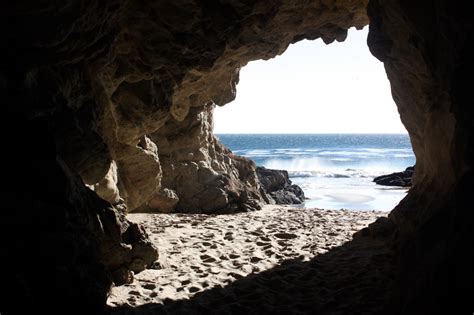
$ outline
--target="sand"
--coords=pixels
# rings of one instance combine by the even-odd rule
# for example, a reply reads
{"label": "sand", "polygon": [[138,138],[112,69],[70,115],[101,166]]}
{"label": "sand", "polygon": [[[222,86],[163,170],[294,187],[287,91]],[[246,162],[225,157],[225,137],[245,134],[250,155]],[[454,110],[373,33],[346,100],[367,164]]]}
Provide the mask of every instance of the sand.
{"label": "sand", "polygon": [[[108,301],[109,306],[133,306],[115,308],[115,312],[120,313],[158,311],[204,313],[208,312],[261,311],[282,311],[288,306],[288,312],[295,313],[324,308],[331,300],[317,300],[328,293],[333,298],[342,298],[366,300],[365,304],[372,305],[372,293],[363,287],[351,288],[351,279],[360,278],[353,281],[362,281],[370,288],[383,284],[385,275],[373,277],[365,271],[375,257],[381,257],[386,261],[389,256],[383,244],[368,240],[343,244],[351,240],[354,233],[372,222],[378,217],[387,216],[388,212],[366,211],[332,210],[293,208],[285,206],[266,206],[262,211],[229,215],[176,214],[131,214],[127,217],[132,221],[143,224],[160,251],[160,257],[155,269],[149,269],[135,275],[133,283],[113,288]],[[377,269],[382,268],[378,262]],[[357,276],[358,269],[362,270]]]}

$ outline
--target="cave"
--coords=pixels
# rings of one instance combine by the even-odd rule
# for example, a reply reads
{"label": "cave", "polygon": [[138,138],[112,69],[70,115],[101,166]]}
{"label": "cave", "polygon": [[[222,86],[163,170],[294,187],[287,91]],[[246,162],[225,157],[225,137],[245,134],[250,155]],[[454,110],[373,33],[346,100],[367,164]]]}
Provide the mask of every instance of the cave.
{"label": "cave", "polygon": [[389,239],[389,244],[397,253],[396,276],[384,313],[405,314],[451,313],[455,309],[462,313],[472,312],[472,213],[474,113],[469,101],[474,65],[471,55],[474,50],[473,19],[468,3],[440,0],[414,2],[398,0],[245,1],[241,0],[201,1],[93,1],[70,0],[62,3],[54,1],[2,3],[2,17],[9,25],[1,29],[5,40],[0,77],[4,111],[1,125],[5,149],[2,159],[7,169],[2,183],[1,262],[6,290],[1,299],[0,314],[67,308],[68,312],[102,312],[112,283],[126,283],[132,271],[139,272],[152,265],[159,255],[142,227],[127,220],[126,213],[172,204],[182,212],[197,211],[207,213],[258,210],[263,200],[257,183],[254,163],[230,153],[212,134],[212,110],[215,105],[224,105],[233,99],[240,68],[251,60],[268,59],[283,53],[289,44],[305,39],[322,38],[325,43],[344,40],[350,27],[361,28],[369,24],[368,46],[372,54],[384,64],[401,119],[409,134],[417,162],[412,189],[383,223],[391,233],[380,233],[380,223],[365,230],[366,237]]}

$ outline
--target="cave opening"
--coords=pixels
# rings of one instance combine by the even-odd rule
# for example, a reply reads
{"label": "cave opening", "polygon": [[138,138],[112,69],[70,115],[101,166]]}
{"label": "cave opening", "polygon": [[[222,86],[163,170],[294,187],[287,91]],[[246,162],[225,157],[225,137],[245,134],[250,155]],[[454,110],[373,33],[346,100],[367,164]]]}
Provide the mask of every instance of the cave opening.
{"label": "cave opening", "polygon": [[[119,308],[126,304],[147,310],[153,302],[161,303],[167,299],[203,304],[222,294],[240,292],[246,285],[253,286],[247,294],[271,295],[271,283],[291,276],[293,268],[308,273],[308,279],[294,281],[286,290],[300,291],[295,286],[325,287],[325,281],[330,281],[332,273],[339,273],[340,283],[351,280],[354,269],[363,274],[373,266],[356,258],[349,269],[339,257],[359,256],[362,248],[381,261],[377,267],[390,274],[392,266],[388,258],[392,253],[369,241],[349,243],[353,235],[380,217],[382,226],[387,223],[387,215],[406,194],[406,189],[376,188],[372,180],[374,176],[400,170],[415,163],[409,137],[399,119],[383,66],[370,54],[366,45],[367,27],[361,31],[349,30],[349,36],[343,43],[326,45],[317,39],[317,49],[307,47],[315,42],[299,42],[289,47],[282,55],[263,63],[280,62],[280,69],[268,67],[260,70],[271,72],[269,76],[256,79],[246,73],[251,64],[241,69],[236,101],[221,108],[213,104],[191,109],[181,126],[192,125],[196,131],[188,135],[178,123],[165,124],[166,131],[150,136],[157,145],[163,172],[162,187],[168,190],[137,212],[178,212],[169,214],[129,214],[128,219],[144,225],[153,232],[152,239],[161,251],[159,268],[138,274],[128,286],[112,288],[108,304]],[[248,163],[241,156],[251,159],[259,166],[289,171],[290,179],[305,190],[307,212],[296,205],[264,207],[260,210],[236,207],[226,208],[230,200],[223,199],[224,210],[215,206],[214,195],[206,196],[207,192],[222,188],[221,175],[234,172],[213,150],[195,152],[189,149],[190,136],[202,143],[203,139],[213,139],[213,131],[217,136],[217,140],[235,153],[233,163]],[[299,45],[304,50],[311,50],[311,57],[319,62],[308,66],[307,60],[291,50]],[[183,163],[179,166],[171,156],[176,148],[169,147],[170,142],[192,155],[179,157]],[[205,198],[200,201],[188,193],[194,186],[205,187],[198,193]],[[324,57],[316,51],[327,50],[337,45],[350,47],[342,51],[332,50]],[[257,88],[250,95],[241,90],[243,84]],[[173,208],[166,202],[169,195],[182,200],[173,204]],[[185,191],[176,183],[176,173],[180,173],[182,186],[190,187]],[[313,262],[324,267],[315,274],[310,267]],[[298,66],[284,58],[290,55],[299,61]],[[212,156],[223,165],[214,166],[207,155]],[[326,92],[326,96],[319,98],[313,95],[319,91]],[[371,286],[372,282],[363,277],[357,280]],[[324,73],[319,79],[313,74],[317,71]],[[276,78],[285,76],[290,79],[279,82]],[[168,304],[171,310],[178,311],[178,306]],[[359,37],[356,44],[350,42],[351,37]],[[376,279],[391,282],[385,275]],[[237,302],[247,304],[245,295]],[[287,86],[293,80],[297,88]],[[194,162],[202,168],[197,173]],[[319,107],[321,112],[307,110]],[[320,295],[319,289],[309,294]],[[368,74],[363,72],[376,72],[379,76]],[[268,81],[265,87],[258,81]],[[203,208],[195,209],[201,201]],[[327,55],[335,55],[328,62]],[[206,175],[198,175],[204,168]],[[306,89],[313,93],[301,93]]]}
{"label": "cave opening", "polygon": [[[5,151],[2,161],[8,168],[2,181],[1,262],[6,289],[0,301],[0,314],[46,311],[102,314],[113,283],[118,286],[151,272],[159,252],[142,226],[129,220],[144,206],[210,213],[220,210],[265,216],[266,212],[256,211],[263,198],[257,187],[254,165],[228,151],[211,133],[213,103],[223,106],[234,98],[239,68],[251,60],[268,59],[282,53],[291,42],[320,38],[327,42],[345,38],[347,29],[370,24],[368,43],[371,53],[384,64],[400,116],[410,136],[417,163],[411,191],[388,216],[359,231],[353,240],[339,249],[359,247],[361,255],[343,255],[337,250],[319,256],[325,261],[295,261],[257,277],[238,278],[239,285],[201,292],[188,301],[169,301],[161,308],[154,305],[116,310],[119,314],[152,310],[203,311],[254,311],[262,313],[297,312],[331,313],[448,314],[456,307],[460,313],[472,313],[472,258],[473,238],[472,197],[474,179],[474,117],[472,104],[474,33],[472,11],[467,1],[332,0],[310,1],[68,1],[63,3],[26,1],[2,3],[1,17],[8,23],[3,35],[8,43],[0,70],[0,89],[4,103],[0,119]],[[291,249],[292,227],[285,231],[266,231],[277,245]],[[164,281],[143,282],[144,295],[139,290],[130,295],[154,299]],[[179,270],[170,283],[175,293],[196,288],[182,289]],[[262,251],[270,250],[257,224],[254,232]],[[217,258],[203,252],[192,256],[203,265]],[[347,278],[332,272],[335,259],[345,268]],[[240,228],[229,215],[226,227],[234,232]],[[222,233],[218,237],[229,242],[238,235]],[[261,282],[266,282],[269,295],[261,295]],[[354,272],[354,258],[359,264],[363,272]],[[302,224],[312,224],[322,218],[310,218]],[[387,275],[390,281],[378,281],[377,275]],[[248,258],[257,264],[262,262],[257,255]],[[206,239],[196,249],[206,251]],[[323,230],[323,236],[341,232]],[[205,271],[195,269],[196,279]],[[173,248],[171,241],[159,246]],[[225,265],[240,257],[229,257]],[[364,242],[375,246],[367,251]],[[315,282],[307,283],[308,276],[313,276]]]}
{"label": "cave opening", "polygon": [[[401,121],[391,94],[390,85],[382,63],[371,54],[367,45],[368,25],[361,30],[349,29],[347,38],[342,42],[334,42],[326,46],[321,38],[313,41],[301,41],[291,45],[283,54],[269,60],[252,61],[241,69],[237,89],[236,100],[214,110],[214,132],[222,143],[236,154],[249,158],[261,167],[288,171],[291,181],[302,188],[305,194],[304,206],[334,209],[346,208],[356,210],[376,209],[386,211],[392,210],[406,194],[410,182],[411,168],[416,163],[408,134]],[[399,173],[386,179],[382,186],[373,182],[377,176]]]}

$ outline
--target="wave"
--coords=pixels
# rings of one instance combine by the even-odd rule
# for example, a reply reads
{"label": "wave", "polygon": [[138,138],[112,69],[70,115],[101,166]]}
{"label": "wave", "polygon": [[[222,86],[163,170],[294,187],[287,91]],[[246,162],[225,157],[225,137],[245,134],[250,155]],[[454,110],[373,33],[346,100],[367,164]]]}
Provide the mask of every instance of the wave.
{"label": "wave", "polygon": [[262,161],[261,165],[270,169],[274,169],[287,170],[289,174],[290,178],[304,178],[313,177],[338,179],[351,178],[371,178],[390,173],[403,170],[408,166],[403,163],[394,163],[390,161],[372,161],[368,163],[354,163],[350,160],[343,164],[326,159],[314,157],[310,158],[274,159],[270,159]]}
{"label": "wave", "polygon": [[297,158],[316,158],[329,159],[337,161],[348,161],[362,159],[398,158],[413,158],[414,156],[410,149],[398,149],[388,148],[378,149],[374,148],[348,149],[327,149],[287,148],[270,148],[268,149],[242,149],[232,151],[236,154],[245,156],[251,158],[267,158],[271,157],[276,158],[280,157],[288,159],[292,157]]}
{"label": "wave", "polygon": [[326,178],[340,179],[347,178],[372,178],[388,173],[388,172],[369,170],[357,170],[349,171],[339,170],[337,171],[288,171],[289,177],[292,178],[311,178],[309,177]]}

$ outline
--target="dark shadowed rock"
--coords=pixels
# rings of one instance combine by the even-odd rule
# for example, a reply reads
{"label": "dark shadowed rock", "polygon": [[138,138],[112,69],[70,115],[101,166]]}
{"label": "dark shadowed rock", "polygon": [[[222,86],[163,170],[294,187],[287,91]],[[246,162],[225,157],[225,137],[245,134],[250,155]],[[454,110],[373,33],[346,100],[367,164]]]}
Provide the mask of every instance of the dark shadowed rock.
{"label": "dark shadowed rock", "polygon": [[385,175],[379,176],[374,178],[373,181],[374,182],[379,185],[390,186],[394,186],[409,187],[413,184],[411,180],[414,172],[414,166],[410,167],[408,167],[402,172],[397,172]]}
{"label": "dark shadowed rock", "polygon": [[257,175],[263,190],[267,198],[269,203],[276,204],[300,204],[304,202],[305,198],[303,190],[298,186],[293,184],[289,178],[287,170],[280,170],[268,169],[264,167],[256,167]]}

